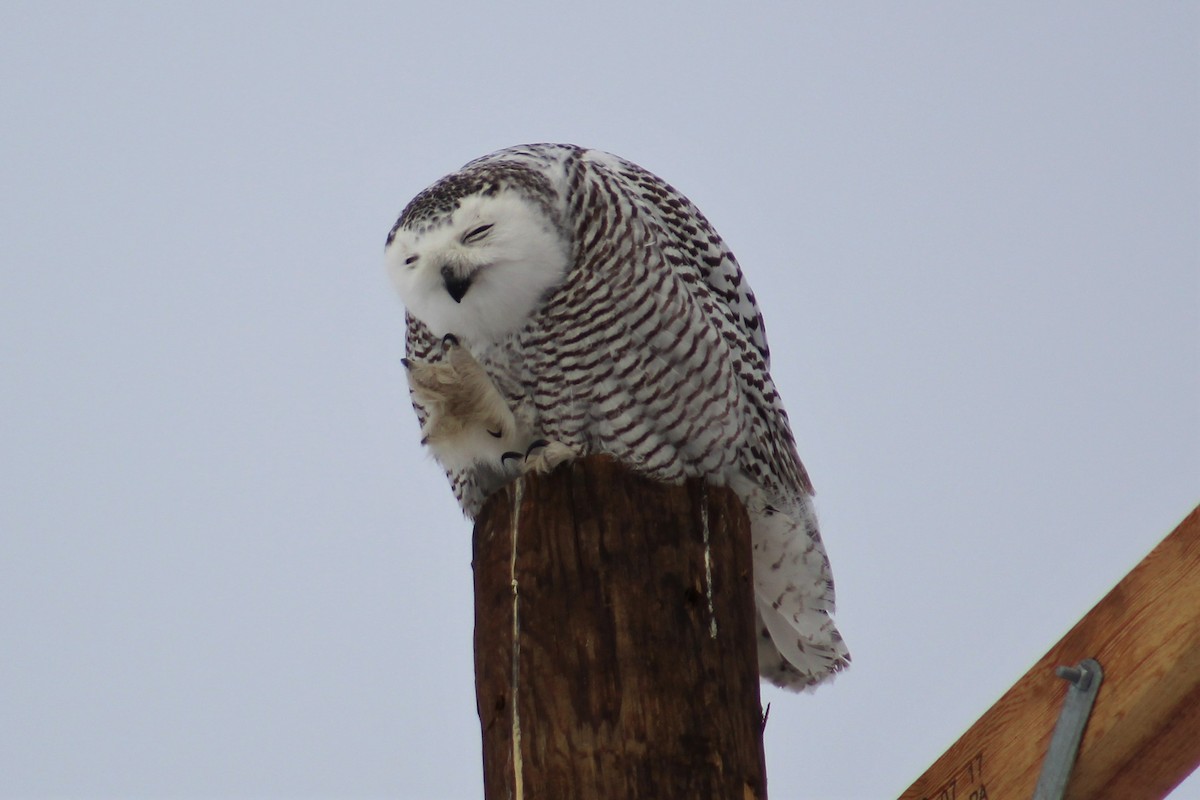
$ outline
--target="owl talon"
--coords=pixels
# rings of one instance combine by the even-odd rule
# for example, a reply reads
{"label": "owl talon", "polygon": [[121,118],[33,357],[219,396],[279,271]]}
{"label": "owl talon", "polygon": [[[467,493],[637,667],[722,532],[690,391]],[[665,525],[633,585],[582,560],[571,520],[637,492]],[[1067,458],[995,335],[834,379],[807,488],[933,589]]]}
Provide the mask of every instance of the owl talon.
{"label": "owl talon", "polygon": [[575,460],[579,455],[574,450],[561,442],[539,439],[532,443],[527,450],[522,467],[523,473],[535,472],[541,474],[547,473],[564,463]]}
{"label": "owl talon", "polygon": [[503,463],[509,460],[514,459],[520,460],[524,458],[519,452],[509,451],[502,454],[501,458],[501,462]]}
{"label": "owl talon", "polygon": [[448,332],[442,339],[442,344],[444,348],[448,349],[451,347],[456,347],[460,345],[458,338],[454,335]]}

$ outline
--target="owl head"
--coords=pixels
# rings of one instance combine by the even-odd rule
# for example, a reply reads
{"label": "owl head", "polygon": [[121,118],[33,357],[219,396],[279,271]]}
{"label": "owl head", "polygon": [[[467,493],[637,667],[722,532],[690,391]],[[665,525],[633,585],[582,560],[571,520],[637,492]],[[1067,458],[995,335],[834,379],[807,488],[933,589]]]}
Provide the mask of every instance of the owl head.
{"label": "owl head", "polygon": [[417,196],[404,210],[388,238],[386,257],[389,273],[409,313],[426,325],[437,338],[449,333],[482,347],[520,329],[549,293],[563,281],[569,265],[570,249],[556,202],[557,195],[544,174],[511,164],[508,169],[473,169],[447,176]]}

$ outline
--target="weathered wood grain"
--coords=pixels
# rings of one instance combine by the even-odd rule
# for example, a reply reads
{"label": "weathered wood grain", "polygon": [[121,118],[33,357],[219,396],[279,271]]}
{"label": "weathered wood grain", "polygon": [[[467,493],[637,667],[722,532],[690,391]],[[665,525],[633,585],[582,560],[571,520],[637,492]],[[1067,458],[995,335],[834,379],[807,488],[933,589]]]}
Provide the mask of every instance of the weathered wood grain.
{"label": "weathered wood grain", "polygon": [[693,480],[677,487],[645,480],[605,458],[588,458],[544,476],[530,476],[491,497],[476,522],[474,545],[477,701],[483,734],[485,798],[584,800],[730,798],[756,800],[766,796],[752,590],[749,522],[734,493]]}
{"label": "weathered wood grain", "polygon": [[1031,798],[1067,686],[1053,671],[1057,665],[1073,665],[1090,656],[1101,662],[1104,676],[1067,789],[1068,800],[1139,800],[1164,797],[1200,763],[1200,511],[1198,507],[1047,653],[901,796],[903,800],[1025,800]]}

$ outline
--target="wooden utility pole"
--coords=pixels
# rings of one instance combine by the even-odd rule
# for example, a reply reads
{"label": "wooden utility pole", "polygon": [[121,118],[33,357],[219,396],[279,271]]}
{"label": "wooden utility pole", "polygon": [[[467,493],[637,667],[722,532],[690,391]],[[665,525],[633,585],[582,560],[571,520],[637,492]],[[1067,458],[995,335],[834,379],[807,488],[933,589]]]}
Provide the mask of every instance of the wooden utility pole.
{"label": "wooden utility pole", "polygon": [[483,739],[486,800],[622,800],[626,798],[759,800],[766,798],[749,524],[743,505],[732,492],[694,479],[676,487],[647,480],[604,457],[589,457],[544,476],[530,475],[490,497],[476,523],[474,537],[476,684]]}
{"label": "wooden utility pole", "polygon": [[1096,658],[1104,673],[1066,789],[1067,800],[1156,800],[1164,797],[1200,763],[1200,508],[1196,509],[1104,598],[902,795],[902,800],[1000,800],[1032,798],[1066,690],[1066,683],[1056,676],[1054,668]]}

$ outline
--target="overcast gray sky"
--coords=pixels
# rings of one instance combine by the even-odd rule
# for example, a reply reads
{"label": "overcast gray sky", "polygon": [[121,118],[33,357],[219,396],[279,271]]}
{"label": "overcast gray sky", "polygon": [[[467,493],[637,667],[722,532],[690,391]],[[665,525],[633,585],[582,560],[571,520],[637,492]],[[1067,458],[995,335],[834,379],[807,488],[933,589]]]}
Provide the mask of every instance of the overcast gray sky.
{"label": "overcast gray sky", "polygon": [[[0,797],[328,797],[477,798],[480,794],[479,737],[472,678],[470,533],[436,467],[420,450],[402,368],[402,312],[382,268],[383,237],[410,196],[471,158],[522,141],[569,141],[619,153],[661,175],[696,201],[734,249],[763,306],[779,383],[811,476],[839,589],[839,624],[855,656],[852,670],[811,696],[763,690],[773,707],[766,737],[771,798],[879,798],[897,795],[1200,500],[1200,12],[1189,2],[656,4],[252,3],[7,3],[0,8]],[[1174,796],[1200,799],[1196,778]]]}

